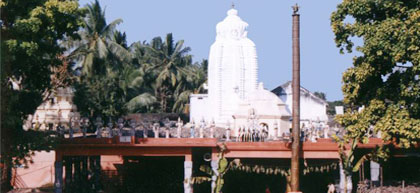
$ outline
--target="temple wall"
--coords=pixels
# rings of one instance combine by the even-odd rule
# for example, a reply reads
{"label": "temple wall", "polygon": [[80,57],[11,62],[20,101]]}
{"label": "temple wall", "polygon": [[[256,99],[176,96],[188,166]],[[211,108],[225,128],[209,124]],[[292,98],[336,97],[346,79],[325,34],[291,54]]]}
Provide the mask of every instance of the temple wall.
{"label": "temple wall", "polygon": [[193,119],[196,123],[200,121],[204,118],[207,122],[212,120],[211,119],[210,115],[211,115],[209,112],[209,104],[208,95],[206,94],[192,94],[194,95],[190,95],[190,120],[192,123]]}
{"label": "temple wall", "polygon": [[[326,112],[326,108],[327,104],[312,96],[314,94],[310,93],[302,92],[301,88],[300,107],[301,105],[300,114],[301,123],[305,123],[306,125],[311,121],[318,121],[324,122],[328,121],[328,118]],[[280,97],[285,103],[289,111],[292,112],[293,95],[292,94],[291,85],[290,85],[285,88],[285,95],[281,95]]]}

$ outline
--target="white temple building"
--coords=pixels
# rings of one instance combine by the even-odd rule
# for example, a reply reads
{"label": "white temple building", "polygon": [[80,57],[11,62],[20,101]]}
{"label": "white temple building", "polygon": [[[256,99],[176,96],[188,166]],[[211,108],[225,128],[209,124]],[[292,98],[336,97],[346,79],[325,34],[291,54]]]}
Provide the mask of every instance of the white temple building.
{"label": "white temple building", "polygon": [[73,102],[73,98],[74,94],[72,88],[68,87],[64,88],[58,88],[54,94],[46,101],[36,108],[34,115],[29,115],[29,116],[24,125],[24,129],[31,129],[50,130],[56,128],[56,126],[60,124],[63,126],[68,128],[71,123],[72,119],[77,120],[80,118],[80,114],[77,111],[77,107]]}
{"label": "white temple building", "polygon": [[[247,37],[247,32],[248,24],[241,19],[238,15],[238,11],[232,8],[227,13],[227,17],[216,25],[216,40],[211,46],[209,55],[208,76],[208,94],[196,94],[190,95],[190,121],[198,122],[203,120],[208,123],[213,122],[219,127],[228,127],[232,129],[232,135],[237,136],[241,129],[258,128],[264,127],[268,129],[269,136],[278,136],[285,132],[288,132],[291,127],[291,97],[291,83],[282,90],[285,95],[276,94],[264,88],[262,83],[258,83],[258,65],[256,49],[254,42]],[[327,121],[326,108],[327,103],[320,99],[305,89],[306,93],[301,96],[301,119],[308,120],[308,123],[314,121]],[[307,95],[312,96],[307,99]]]}
{"label": "white temple building", "polygon": [[[300,112],[300,119],[301,123],[307,126],[313,123],[325,123],[329,120],[326,112],[328,103],[324,100],[318,97],[305,88],[301,87],[300,90],[300,103],[301,107]],[[286,103],[287,109],[288,111],[292,112],[293,107],[292,104],[292,83],[293,82],[289,81],[284,84],[279,86],[271,91],[277,95],[280,99]]]}

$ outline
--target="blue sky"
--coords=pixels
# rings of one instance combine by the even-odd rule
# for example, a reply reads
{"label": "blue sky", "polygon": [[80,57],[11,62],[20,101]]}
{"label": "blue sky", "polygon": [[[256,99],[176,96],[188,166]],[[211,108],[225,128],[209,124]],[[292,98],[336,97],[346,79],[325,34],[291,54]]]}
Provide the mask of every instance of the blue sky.
{"label": "blue sky", "polygon": [[[209,49],[215,38],[215,27],[217,23],[225,18],[227,10],[231,7],[233,1],[240,17],[249,24],[249,29],[248,37],[256,43],[259,67],[259,81],[263,82],[265,87],[270,90],[282,84],[291,79],[292,54],[291,50],[292,46],[291,36],[292,6],[296,3],[300,5],[301,23],[301,85],[311,91],[320,91],[326,93],[328,100],[339,100],[343,98],[341,90],[341,76],[345,69],[351,66],[353,55],[348,54],[342,55],[336,47],[333,34],[330,25],[330,15],[341,1],[337,0],[320,1],[308,0],[236,0],[232,1],[226,0],[135,0],[100,0],[101,5],[106,8],[106,17],[108,22],[119,18],[123,19],[123,23],[119,25],[118,29],[127,33],[128,43],[145,40],[150,41],[153,37],[162,36],[171,32],[176,40],[184,39],[185,45],[192,48],[191,52],[196,62],[208,57]],[[79,4],[84,5],[94,0],[80,0]]]}

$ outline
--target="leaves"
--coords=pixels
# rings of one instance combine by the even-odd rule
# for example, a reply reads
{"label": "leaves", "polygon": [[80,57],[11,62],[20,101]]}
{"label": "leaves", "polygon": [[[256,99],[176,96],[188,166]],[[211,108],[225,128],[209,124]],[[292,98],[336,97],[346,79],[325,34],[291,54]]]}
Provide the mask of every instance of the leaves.
{"label": "leaves", "polygon": [[206,165],[201,165],[200,167],[200,171],[201,171],[211,176],[215,174],[214,173],[210,166]]}
{"label": "leaves", "polygon": [[[345,115],[336,118],[346,129],[351,139],[358,139],[362,142],[370,127],[373,127],[374,132],[381,132],[383,140],[388,141],[398,137],[399,145],[406,147],[415,144],[420,137],[420,124],[420,109],[418,105],[420,101],[420,83],[418,76],[420,67],[420,56],[419,52],[420,38],[418,34],[420,27],[417,23],[420,19],[420,1],[384,1],[362,0],[351,1],[345,0],[331,16],[331,20],[337,46],[341,48],[346,47],[352,49],[351,38],[355,36],[363,38],[363,44],[356,49],[363,54],[355,58],[353,64],[343,75],[343,85],[344,101],[349,107]],[[355,21],[346,23],[346,18],[350,17]],[[357,112],[356,108],[363,106],[363,110]]]}
{"label": "leaves", "polygon": [[[30,162],[31,151],[40,150],[49,150],[55,147],[55,138],[50,132],[24,131],[22,127],[24,121],[29,114],[33,114],[36,109],[51,92],[52,88],[58,87],[67,77],[57,77],[56,70],[64,68],[60,76],[67,73],[66,65],[67,61],[63,56],[66,50],[59,43],[68,38],[78,38],[77,31],[82,22],[81,18],[82,12],[79,8],[77,1],[43,0],[45,1],[26,0],[28,1],[12,1],[0,2],[2,27],[1,28],[1,84],[1,150],[1,163],[5,165],[2,170],[8,172],[14,164],[25,164]],[[10,187],[8,175],[2,175],[2,191]],[[56,77],[61,81],[55,81]]]}
{"label": "leaves", "polygon": [[160,37],[153,38],[150,43],[143,43],[137,42],[132,45],[133,54],[141,67],[152,78],[147,81],[151,85],[158,102],[159,106],[161,112],[170,112],[187,113],[187,107],[189,94],[202,92],[203,90],[202,86],[207,79],[205,71],[201,64],[197,63],[193,64],[191,58],[192,56],[188,54],[191,48],[183,46],[183,41],[181,40],[174,43],[173,35],[170,33],[165,36],[165,41]]}
{"label": "leaves", "polygon": [[105,19],[105,13],[97,0],[86,7],[87,14],[84,20],[84,26],[79,32],[81,39],[71,39],[64,43],[74,50],[68,56],[81,66],[79,74],[79,82],[75,85],[76,93],[74,101],[83,115],[115,117],[129,113],[150,112],[167,112],[188,113],[189,94],[203,92],[202,84],[207,80],[205,70],[199,63],[193,64],[189,54],[190,48],[185,47],[182,40],[175,42],[172,34],[167,34],[164,40],[160,37],[153,38],[152,42],[136,42],[127,47],[126,34],[116,30],[117,25],[123,21],[118,19],[108,24]]}
{"label": "leaves", "polygon": [[229,162],[228,162],[226,158],[222,157],[219,161],[219,165],[218,172],[222,175],[227,171]]}
{"label": "leaves", "polygon": [[152,95],[149,93],[144,93],[135,97],[128,101],[129,102],[124,105],[126,105],[128,110],[133,112],[136,108],[137,109],[144,107],[153,105],[156,101],[156,98]]}
{"label": "leaves", "polygon": [[[386,158],[386,147],[380,147],[365,155],[354,165],[354,153],[357,149],[357,143],[367,143],[369,137],[378,133],[383,140],[404,148],[408,148],[418,143],[420,136],[420,91],[420,81],[418,77],[420,73],[420,56],[419,52],[420,40],[419,32],[420,10],[420,2],[399,0],[391,1],[363,0],[344,0],[331,15],[331,24],[337,46],[342,53],[345,49],[348,53],[357,50],[360,54],[353,59],[353,66],[344,71],[342,89],[344,96],[344,102],[347,108],[345,114],[336,116],[336,120],[347,130],[343,138],[337,138],[340,148],[341,161],[347,174],[358,169],[362,162],[369,159]],[[354,48],[353,40],[358,38],[362,39],[362,44]],[[345,144],[353,143],[349,151],[344,151]]]}

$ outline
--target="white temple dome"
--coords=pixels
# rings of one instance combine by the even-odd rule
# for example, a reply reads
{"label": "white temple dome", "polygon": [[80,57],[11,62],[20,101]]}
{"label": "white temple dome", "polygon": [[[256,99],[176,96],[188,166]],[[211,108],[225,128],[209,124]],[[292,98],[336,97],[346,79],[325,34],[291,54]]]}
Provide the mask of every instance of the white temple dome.
{"label": "white temple dome", "polygon": [[260,83],[257,89],[252,92],[250,92],[247,99],[245,103],[241,104],[238,109],[237,114],[241,114],[247,110],[252,109],[254,109],[255,113],[260,116],[270,115],[273,116],[290,116],[290,113],[286,110],[284,101],[283,101],[276,95],[270,91],[263,88],[263,87],[262,83]]}
{"label": "white temple dome", "polygon": [[227,13],[228,16],[233,15],[237,15],[238,13],[238,11],[237,10],[232,8],[233,9],[228,10]]}
{"label": "white temple dome", "polygon": [[270,101],[271,104],[278,105],[284,105],[285,103],[276,95],[270,91],[263,88],[261,83],[257,90],[254,91],[249,93],[247,100],[250,102],[253,101]]}
{"label": "white temple dome", "polygon": [[233,9],[228,10],[227,15],[227,17],[222,21],[217,24],[216,29],[217,34],[216,39],[220,38],[235,39],[237,40],[242,39],[247,37],[247,31],[248,23],[244,22],[238,15],[238,11],[237,10],[232,8]]}

